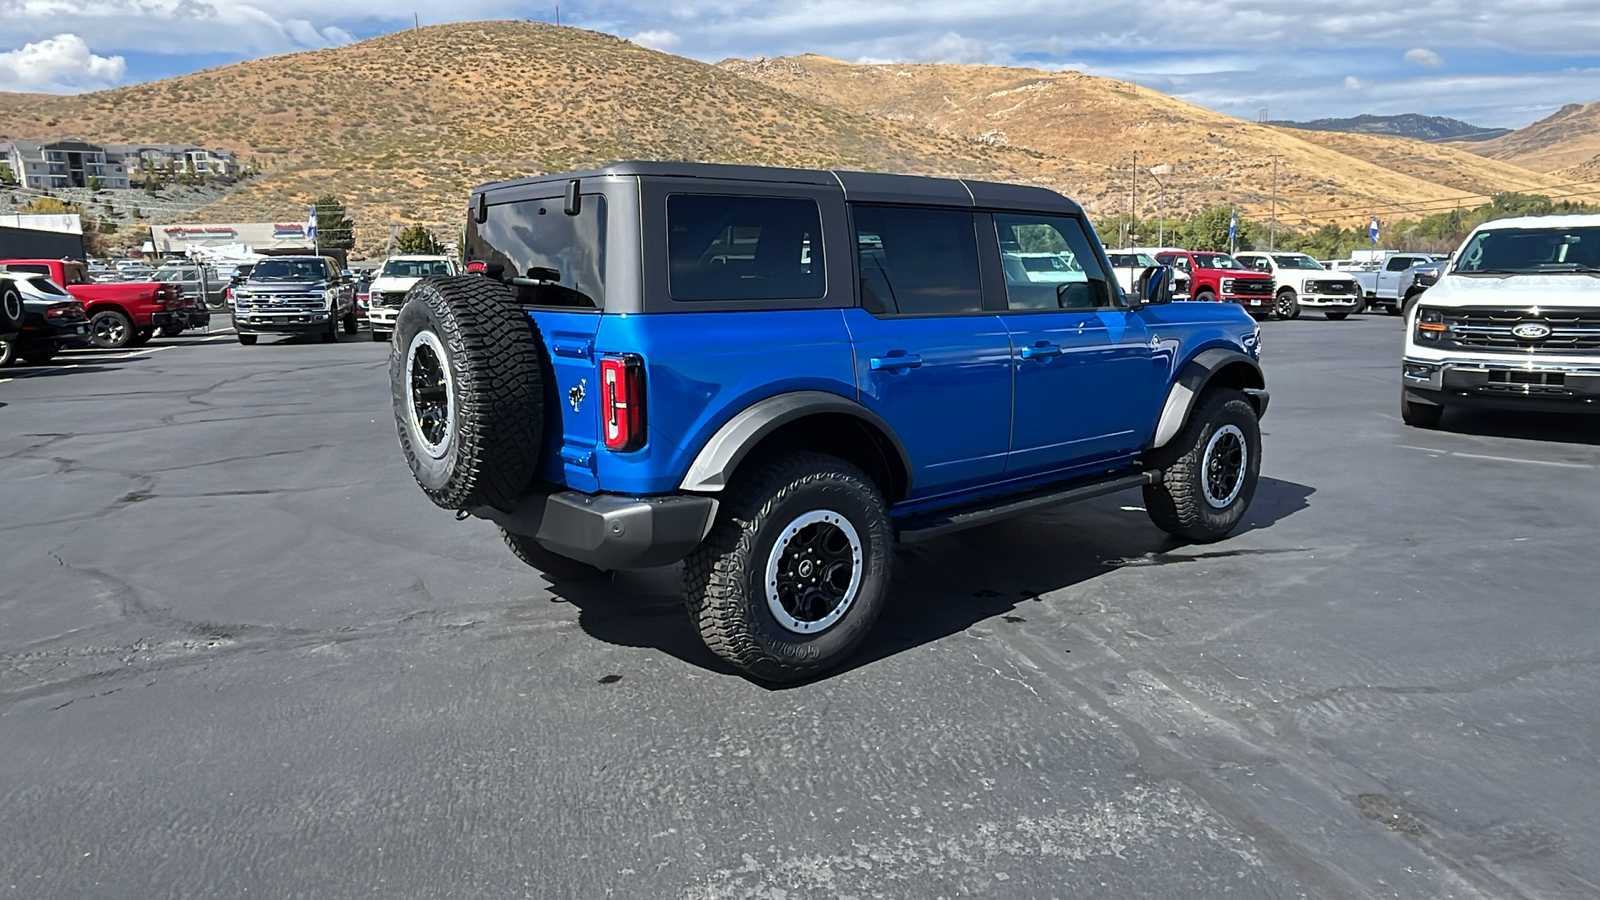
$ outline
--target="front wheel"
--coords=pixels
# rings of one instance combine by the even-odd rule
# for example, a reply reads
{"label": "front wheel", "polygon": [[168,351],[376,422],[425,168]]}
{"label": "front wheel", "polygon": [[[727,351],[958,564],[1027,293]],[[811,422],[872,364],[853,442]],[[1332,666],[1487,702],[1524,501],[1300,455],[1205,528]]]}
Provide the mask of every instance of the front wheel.
{"label": "front wheel", "polygon": [[239,333],[237,337],[239,344],[247,346],[254,346],[257,342],[258,336],[255,334]]}
{"label": "front wheel", "polygon": [[1444,410],[1443,406],[1412,401],[1403,391],[1401,407],[1402,420],[1408,426],[1431,429],[1437,427],[1440,423]]}
{"label": "front wheel", "polygon": [[886,505],[878,487],[857,468],[836,457],[812,452],[791,452],[739,475],[729,489],[711,533],[684,563],[687,608],[709,650],[751,676],[770,682],[793,682],[818,675],[842,663],[864,639],[882,609],[889,581],[892,535]]}
{"label": "front wheel", "polygon": [[390,340],[390,333],[388,332],[375,330],[371,333],[373,342],[385,342]]}
{"label": "front wheel", "polygon": [[1221,540],[1237,526],[1251,502],[1258,481],[1261,458],[1259,421],[1254,406],[1242,392],[1232,389],[1211,389],[1203,393],[1184,427],[1171,443],[1152,454],[1150,462],[1161,470],[1159,481],[1143,488],[1147,513],[1158,528],[1181,538],[1203,543]]}
{"label": "front wheel", "polygon": [[1301,311],[1296,292],[1291,289],[1284,289],[1277,294],[1273,312],[1279,320],[1297,319]]}
{"label": "front wheel", "polygon": [[1194,295],[1194,300],[1200,302],[1214,302],[1216,299],[1216,295],[1208,289],[1203,289]]}
{"label": "front wheel", "polygon": [[345,334],[350,335],[354,335],[358,333],[359,329],[359,322],[356,311],[353,309],[343,318],[343,326]]}
{"label": "front wheel", "polygon": [[1341,321],[1347,318],[1349,314],[1348,312],[1327,312],[1325,315],[1326,319],[1333,321]]}

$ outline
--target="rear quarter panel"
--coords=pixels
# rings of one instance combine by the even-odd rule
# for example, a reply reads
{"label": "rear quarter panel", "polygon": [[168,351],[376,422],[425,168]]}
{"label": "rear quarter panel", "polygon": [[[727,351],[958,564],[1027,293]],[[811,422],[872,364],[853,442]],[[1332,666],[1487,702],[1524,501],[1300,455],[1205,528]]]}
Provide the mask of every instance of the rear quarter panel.
{"label": "rear quarter panel", "polygon": [[[595,446],[596,489],[631,494],[656,494],[674,491],[696,455],[715,431],[743,409],[765,398],[793,391],[820,390],[856,400],[853,355],[841,311],[837,309],[602,315],[595,341],[596,357],[608,353],[638,353],[646,365],[648,438],[643,449],[623,455]],[[600,406],[598,392],[594,390],[579,413],[566,406],[577,427],[595,435]]]}

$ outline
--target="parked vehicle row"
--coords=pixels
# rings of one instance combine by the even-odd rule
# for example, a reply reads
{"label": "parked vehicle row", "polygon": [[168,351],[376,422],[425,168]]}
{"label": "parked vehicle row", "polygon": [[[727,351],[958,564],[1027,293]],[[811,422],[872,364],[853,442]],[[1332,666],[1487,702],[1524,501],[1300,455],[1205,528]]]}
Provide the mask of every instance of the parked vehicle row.
{"label": "parked vehicle row", "polygon": [[0,349],[0,366],[7,366],[18,360],[34,364],[47,362],[63,349],[88,345],[89,324],[83,305],[46,276],[28,272],[7,272],[0,276]]}
{"label": "parked vehicle row", "polygon": [[160,330],[181,329],[200,326],[209,322],[209,312],[184,298],[178,286],[151,282],[95,283],[89,276],[87,266],[80,261],[41,259],[0,259],[0,271],[13,275],[30,274],[42,277],[81,303],[87,315],[90,342],[99,348],[116,349],[145,344]]}

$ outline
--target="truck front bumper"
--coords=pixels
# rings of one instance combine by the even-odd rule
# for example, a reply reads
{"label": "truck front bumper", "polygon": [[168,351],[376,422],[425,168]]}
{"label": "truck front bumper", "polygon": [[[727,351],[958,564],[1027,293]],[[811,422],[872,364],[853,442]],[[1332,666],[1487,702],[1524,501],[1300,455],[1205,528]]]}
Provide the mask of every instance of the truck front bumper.
{"label": "truck front bumper", "polygon": [[1355,294],[1321,294],[1301,293],[1298,298],[1299,304],[1304,308],[1311,308],[1321,310],[1326,309],[1355,311],[1363,304],[1363,298]]}
{"label": "truck front bumper", "polygon": [[236,311],[233,316],[234,329],[241,334],[301,334],[326,332],[329,328],[329,317],[327,313],[313,314],[265,314]]}
{"label": "truck front bumper", "polygon": [[590,495],[542,484],[527,492],[509,512],[485,506],[469,511],[474,515],[494,522],[514,534],[530,536],[548,551],[603,569],[638,569],[668,565],[683,559],[704,539],[715,519],[718,503],[713,497],[692,494],[640,497],[603,493]]}
{"label": "truck front bumper", "polygon": [[374,331],[393,331],[399,310],[391,307],[369,306],[367,313],[368,321]]}
{"label": "truck front bumper", "polygon": [[1435,405],[1471,405],[1485,407],[1535,410],[1600,412],[1600,365],[1542,360],[1525,360],[1498,362],[1483,360],[1435,360],[1407,357],[1403,361],[1402,380],[1406,396],[1413,401]]}
{"label": "truck front bumper", "polygon": [[1221,294],[1221,301],[1235,303],[1250,309],[1272,309],[1275,304],[1275,295],[1268,295]]}

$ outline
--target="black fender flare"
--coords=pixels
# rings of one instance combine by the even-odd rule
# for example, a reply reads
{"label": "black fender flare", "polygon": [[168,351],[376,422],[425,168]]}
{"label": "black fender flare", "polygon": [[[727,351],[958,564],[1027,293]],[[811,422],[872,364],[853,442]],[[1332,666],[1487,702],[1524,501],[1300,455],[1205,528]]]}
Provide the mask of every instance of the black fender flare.
{"label": "black fender flare", "polygon": [[888,438],[898,456],[902,469],[906,474],[905,491],[909,492],[913,471],[907,451],[891,427],[880,417],[856,401],[829,392],[808,390],[790,392],[769,397],[752,404],[731,418],[708,439],[692,462],[679,485],[681,490],[696,492],[715,492],[723,490],[735,470],[752,448],[783,425],[818,413],[838,413],[854,417],[874,427]]}
{"label": "black fender flare", "polygon": [[1265,380],[1259,365],[1255,359],[1239,351],[1225,348],[1213,348],[1200,352],[1185,365],[1169,391],[1149,449],[1157,449],[1164,446],[1176,436],[1185,424],[1197,398],[1220,372],[1243,364],[1245,370],[1233,369],[1242,373],[1238,387],[1245,392],[1255,407],[1258,418],[1265,415],[1270,396],[1265,389]]}

